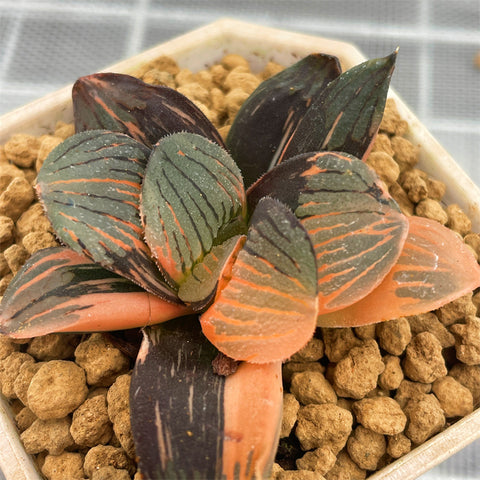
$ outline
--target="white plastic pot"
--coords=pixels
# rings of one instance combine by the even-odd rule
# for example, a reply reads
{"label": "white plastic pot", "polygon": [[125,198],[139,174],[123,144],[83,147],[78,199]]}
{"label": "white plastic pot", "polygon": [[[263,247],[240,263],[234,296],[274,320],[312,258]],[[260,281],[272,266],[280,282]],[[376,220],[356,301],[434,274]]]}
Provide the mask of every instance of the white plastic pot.
{"label": "white plastic pot", "polygon": [[[175,58],[181,67],[187,67],[193,71],[200,70],[219,61],[226,53],[236,53],[244,56],[251,62],[252,68],[260,70],[268,61],[272,60],[284,65],[288,65],[313,52],[329,53],[338,57],[344,70],[364,61],[364,57],[353,45],[333,40],[268,28],[229,19],[223,19],[162,44],[132,58],[110,67],[104,70],[130,74],[143,64],[162,55],[167,55]],[[433,177],[444,182],[447,186],[446,202],[458,204],[471,218],[474,231],[480,231],[480,190],[432,136],[392,90],[389,95],[394,98],[401,116],[408,122],[409,128],[406,136],[413,143],[420,146],[420,160],[419,167]],[[412,480],[480,437],[480,408],[473,413],[459,421],[408,454],[369,477],[370,480]],[[0,144],[5,143],[13,133],[27,133],[39,135],[51,132],[57,121],[72,122],[71,86],[68,86],[0,118]],[[7,480],[40,480],[41,476],[37,472],[30,457],[23,448],[7,401],[0,394],[0,466]]]}

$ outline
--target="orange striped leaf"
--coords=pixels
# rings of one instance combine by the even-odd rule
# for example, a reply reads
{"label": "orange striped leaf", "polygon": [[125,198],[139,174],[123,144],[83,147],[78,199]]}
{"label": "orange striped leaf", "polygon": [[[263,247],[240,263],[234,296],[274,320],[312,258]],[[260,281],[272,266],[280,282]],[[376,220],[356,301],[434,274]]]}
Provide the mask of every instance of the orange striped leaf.
{"label": "orange striped leaf", "polygon": [[158,86],[150,85],[132,76],[115,73],[99,73],[82,77],[74,84],[72,93],[76,133],[87,130],[104,129],[126,134],[150,147],[164,136],[173,133],[185,131],[202,135],[223,146],[223,140],[215,128],[195,104],[183,95],[175,90],[165,86]]}
{"label": "orange striped leaf", "polygon": [[229,150],[239,166],[244,176],[245,185],[249,186],[276,163],[275,153],[282,150],[315,98],[319,96],[328,83],[340,75],[341,69],[337,58],[329,55],[321,54],[312,54],[263,82],[259,86],[242,105],[230,129],[226,142]]}
{"label": "orange striped leaf", "polygon": [[63,247],[55,247],[38,251],[30,258],[11,282],[2,299],[0,319],[0,332],[15,338],[27,338],[55,332],[67,332],[100,331],[126,329],[161,322],[188,313],[188,309],[182,305],[170,303],[148,293],[133,283],[97,265],[83,256]]}
{"label": "orange striped leaf", "polygon": [[238,225],[241,231],[246,207],[245,194],[240,171],[226,151],[214,143],[198,135],[187,133],[179,133],[163,138],[153,150],[146,170],[142,193],[142,216],[145,227],[145,238],[166,277],[177,288],[191,272],[195,264],[201,261],[223,235],[226,228],[231,235],[238,233],[233,225]]}
{"label": "orange striped leaf", "polygon": [[302,153],[324,150],[345,152],[360,158],[364,158],[369,149],[381,122],[388,90],[396,59],[397,51],[386,57],[367,61],[356,66],[345,72],[332,81],[312,103],[289,138],[285,140],[283,149],[277,153],[276,163]]}
{"label": "orange striped leaf", "polygon": [[344,327],[359,326],[388,320],[402,316],[415,315],[436,309],[480,286],[480,267],[468,246],[453,232],[435,221],[418,217],[409,217],[409,233],[399,260],[379,286],[363,299],[345,309],[318,317],[318,325],[329,327]]}
{"label": "orange striped leaf", "polygon": [[325,313],[343,308],[363,298],[380,283],[397,261],[408,231],[408,222],[375,174],[366,164],[350,155],[333,152],[321,152],[300,155],[281,164],[269,172],[248,190],[249,203],[252,207],[259,199],[268,194],[287,204],[295,213],[309,234],[315,251],[318,280],[319,302],[319,311]]}
{"label": "orange striped leaf", "polygon": [[219,289],[214,303],[201,317],[202,329],[207,338],[221,351],[232,358],[257,363],[263,363],[286,359],[301,348],[313,335],[317,313],[316,288],[316,276],[314,254],[309,237],[292,212],[276,200],[265,198],[260,201],[253,215],[244,247],[239,253],[230,273],[225,272],[229,279],[223,289]]}
{"label": "orange striped leaf", "polygon": [[144,337],[132,378],[131,390],[131,412],[132,428],[140,470],[145,478],[162,480],[181,479],[240,480],[268,478],[277,446],[282,408],[282,386],[280,362],[265,365],[241,364],[236,372],[226,377],[213,373],[212,363],[218,352],[202,335],[197,317],[187,317],[145,330]]}
{"label": "orange striped leaf", "polygon": [[80,133],[69,138],[52,151],[41,168],[38,176],[37,189],[48,216],[59,238],[74,251],[81,253],[108,269],[133,281],[147,290],[164,298],[175,300],[175,295],[165,283],[150,255],[150,251],[144,242],[139,210],[139,202],[142,182],[149,151],[144,145],[123,134],[97,130]]}

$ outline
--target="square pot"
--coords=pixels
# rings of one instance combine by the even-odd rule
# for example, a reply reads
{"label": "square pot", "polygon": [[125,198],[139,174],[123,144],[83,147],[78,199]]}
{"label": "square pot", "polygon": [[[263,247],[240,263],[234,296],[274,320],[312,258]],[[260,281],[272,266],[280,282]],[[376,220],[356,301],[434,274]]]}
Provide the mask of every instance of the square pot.
{"label": "square pot", "polygon": [[[353,45],[333,40],[272,29],[228,19],[223,19],[162,44],[132,58],[110,67],[105,70],[130,74],[143,64],[162,55],[172,56],[179,65],[197,71],[219,61],[226,53],[238,53],[250,61],[253,70],[260,70],[270,59],[286,66],[313,52],[321,52],[337,56],[345,70],[363,61],[364,57]],[[415,145],[420,146],[420,158],[419,167],[433,177],[447,184],[446,203],[457,203],[471,219],[473,231],[480,231],[480,190],[430,134],[426,129],[394,92],[390,91],[389,96],[395,100],[400,114],[408,124],[407,138]],[[372,480],[413,479],[447,458],[480,436],[480,408],[398,460],[368,478]],[[15,133],[43,134],[51,132],[57,121],[72,122],[71,85],[3,116],[0,121],[0,144],[4,143]],[[22,447],[7,400],[0,395],[0,466],[7,480],[40,480],[41,476],[37,472],[32,460]]]}

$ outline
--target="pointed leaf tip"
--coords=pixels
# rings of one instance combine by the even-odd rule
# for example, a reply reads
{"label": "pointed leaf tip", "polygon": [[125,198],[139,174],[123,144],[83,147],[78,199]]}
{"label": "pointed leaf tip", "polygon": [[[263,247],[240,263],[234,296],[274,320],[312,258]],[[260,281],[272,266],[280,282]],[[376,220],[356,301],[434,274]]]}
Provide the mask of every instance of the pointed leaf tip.
{"label": "pointed leaf tip", "polygon": [[258,87],[243,104],[230,129],[227,139],[228,148],[242,171],[246,187],[251,184],[278,162],[278,156],[315,98],[319,96],[327,84],[341,74],[341,68],[337,58],[329,55],[321,54],[311,54],[289,67],[261,83]]}
{"label": "pointed leaf tip", "polygon": [[302,153],[324,150],[345,152],[362,159],[368,151],[377,132],[382,118],[389,86],[396,59],[396,51],[385,57],[366,61],[350,69],[331,81],[313,101],[295,129],[284,143],[284,148],[277,154],[278,159],[277,163]]}

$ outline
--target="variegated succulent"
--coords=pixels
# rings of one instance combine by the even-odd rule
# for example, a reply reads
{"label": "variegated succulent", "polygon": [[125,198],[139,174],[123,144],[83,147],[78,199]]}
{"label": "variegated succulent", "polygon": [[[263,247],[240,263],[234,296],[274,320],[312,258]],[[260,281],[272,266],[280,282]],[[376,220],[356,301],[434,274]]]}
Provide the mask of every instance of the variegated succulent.
{"label": "variegated succulent", "polygon": [[[132,424],[140,469],[145,478],[261,478],[267,476],[275,454],[282,401],[281,362],[305,345],[318,326],[356,326],[429,311],[479,286],[480,269],[472,254],[452,232],[434,221],[404,216],[376,174],[364,163],[381,121],[396,54],[367,62],[342,73],[337,58],[314,53],[262,83],[244,103],[224,143],[216,129],[190,100],[168,87],[148,85],[128,75],[105,73],[80,78],[72,89],[76,134],[57,147],[46,160],[38,176],[37,191],[63,247],[36,252],[13,280],[2,301],[0,332],[15,337],[30,337],[54,332],[114,330],[143,327],[144,337],[133,376],[131,395]],[[229,376],[215,375],[210,364],[219,352],[241,363],[237,371]]]}

